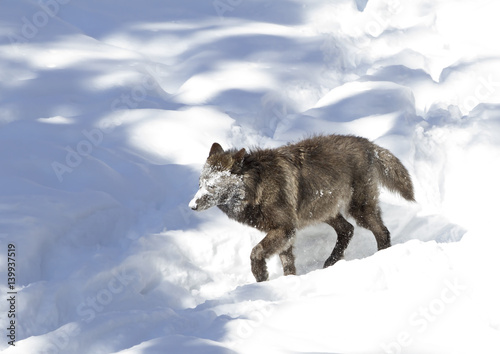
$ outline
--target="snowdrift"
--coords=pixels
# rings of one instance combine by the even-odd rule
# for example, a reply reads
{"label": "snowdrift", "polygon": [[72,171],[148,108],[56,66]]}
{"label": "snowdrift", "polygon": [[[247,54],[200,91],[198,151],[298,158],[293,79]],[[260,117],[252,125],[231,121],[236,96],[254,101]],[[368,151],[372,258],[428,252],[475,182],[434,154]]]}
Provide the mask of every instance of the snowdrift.
{"label": "snowdrift", "polygon": [[[497,280],[499,235],[495,225],[500,197],[500,50],[496,44],[498,3],[486,0],[408,2],[373,0],[307,1],[190,1],[4,0],[0,5],[0,235],[1,351],[7,353],[425,353],[500,353],[500,288]],[[214,140],[227,147],[274,147],[317,133],[355,134],[367,137],[397,155],[414,177],[417,203],[411,204],[383,190],[381,199],[385,222],[392,235],[393,247],[378,253],[372,233],[358,227],[344,259],[329,269],[321,269],[337,238],[334,230],[323,224],[299,231],[296,250],[298,276],[283,277],[278,258],[269,260],[270,282],[256,284],[250,270],[249,251],[265,235],[231,221],[216,209],[194,214],[187,205],[197,188],[198,173]]]}

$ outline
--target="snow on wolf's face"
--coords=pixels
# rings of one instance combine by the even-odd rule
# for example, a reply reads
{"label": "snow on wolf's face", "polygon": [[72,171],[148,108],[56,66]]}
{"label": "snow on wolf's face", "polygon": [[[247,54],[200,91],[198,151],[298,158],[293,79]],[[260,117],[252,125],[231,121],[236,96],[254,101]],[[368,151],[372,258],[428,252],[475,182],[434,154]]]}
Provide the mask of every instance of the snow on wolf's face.
{"label": "snow on wolf's face", "polygon": [[199,211],[205,210],[218,205],[230,205],[234,208],[238,207],[244,197],[243,180],[241,175],[232,174],[229,170],[218,168],[207,162],[203,168],[200,176],[199,185],[199,189],[189,204],[189,207],[194,210]]}

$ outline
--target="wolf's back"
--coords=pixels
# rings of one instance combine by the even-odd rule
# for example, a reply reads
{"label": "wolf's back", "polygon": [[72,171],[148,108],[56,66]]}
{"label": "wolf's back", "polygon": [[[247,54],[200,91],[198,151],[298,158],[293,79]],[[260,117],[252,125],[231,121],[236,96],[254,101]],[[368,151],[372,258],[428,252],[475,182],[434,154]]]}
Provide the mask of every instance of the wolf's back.
{"label": "wolf's back", "polygon": [[389,151],[374,144],[374,154],[375,152],[374,164],[378,172],[381,182],[385,187],[394,192],[398,192],[402,197],[409,201],[415,201],[414,196],[414,191],[411,178],[406,168],[402,164],[397,157],[396,157]]}

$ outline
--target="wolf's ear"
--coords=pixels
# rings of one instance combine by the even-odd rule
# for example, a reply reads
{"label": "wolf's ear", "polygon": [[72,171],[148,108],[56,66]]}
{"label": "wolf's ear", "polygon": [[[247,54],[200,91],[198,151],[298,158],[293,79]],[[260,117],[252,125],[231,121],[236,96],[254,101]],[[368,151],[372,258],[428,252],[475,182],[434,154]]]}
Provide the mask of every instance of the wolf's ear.
{"label": "wolf's ear", "polygon": [[224,152],[224,151],[220,144],[219,144],[215,142],[212,146],[209,153],[209,157],[215,154],[220,154]]}
{"label": "wolf's ear", "polygon": [[243,148],[237,152],[233,155],[233,159],[235,163],[236,164],[240,164],[243,160],[246,154],[246,152],[245,148]]}

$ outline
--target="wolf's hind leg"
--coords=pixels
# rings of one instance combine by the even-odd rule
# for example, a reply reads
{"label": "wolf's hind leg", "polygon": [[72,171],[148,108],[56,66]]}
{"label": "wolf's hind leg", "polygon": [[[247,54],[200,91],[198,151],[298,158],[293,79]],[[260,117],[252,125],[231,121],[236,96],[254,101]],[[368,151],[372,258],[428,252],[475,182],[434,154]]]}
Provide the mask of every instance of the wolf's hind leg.
{"label": "wolf's hind leg", "polygon": [[[294,229],[286,230],[288,229],[275,229],[270,231],[269,231],[262,241],[254,247],[251,253],[251,266],[252,272],[258,282],[268,280],[269,275],[267,270],[266,259],[275,254],[284,251],[289,257],[288,251],[292,246],[295,232]],[[294,265],[293,268],[289,267],[287,271],[290,271],[295,269]]]}
{"label": "wolf's hind leg", "polygon": [[293,247],[291,246],[285,251],[280,253],[280,259],[283,267],[284,275],[294,275],[296,274],[296,270],[294,262],[295,262],[295,258],[293,252]]}
{"label": "wolf's hind leg", "polygon": [[369,230],[374,234],[377,244],[379,250],[385,249],[391,246],[390,232],[384,224],[381,215],[381,211],[378,205],[367,205],[363,208],[357,209],[352,209],[350,212],[351,214],[359,225]]}
{"label": "wolf's hind leg", "polygon": [[354,229],[353,225],[348,222],[342,215],[338,214],[338,215],[326,221],[328,224],[334,228],[337,234],[337,241],[335,246],[329,258],[325,261],[324,268],[328,267],[334,264],[339,260],[343,258],[344,253],[353,235]]}

